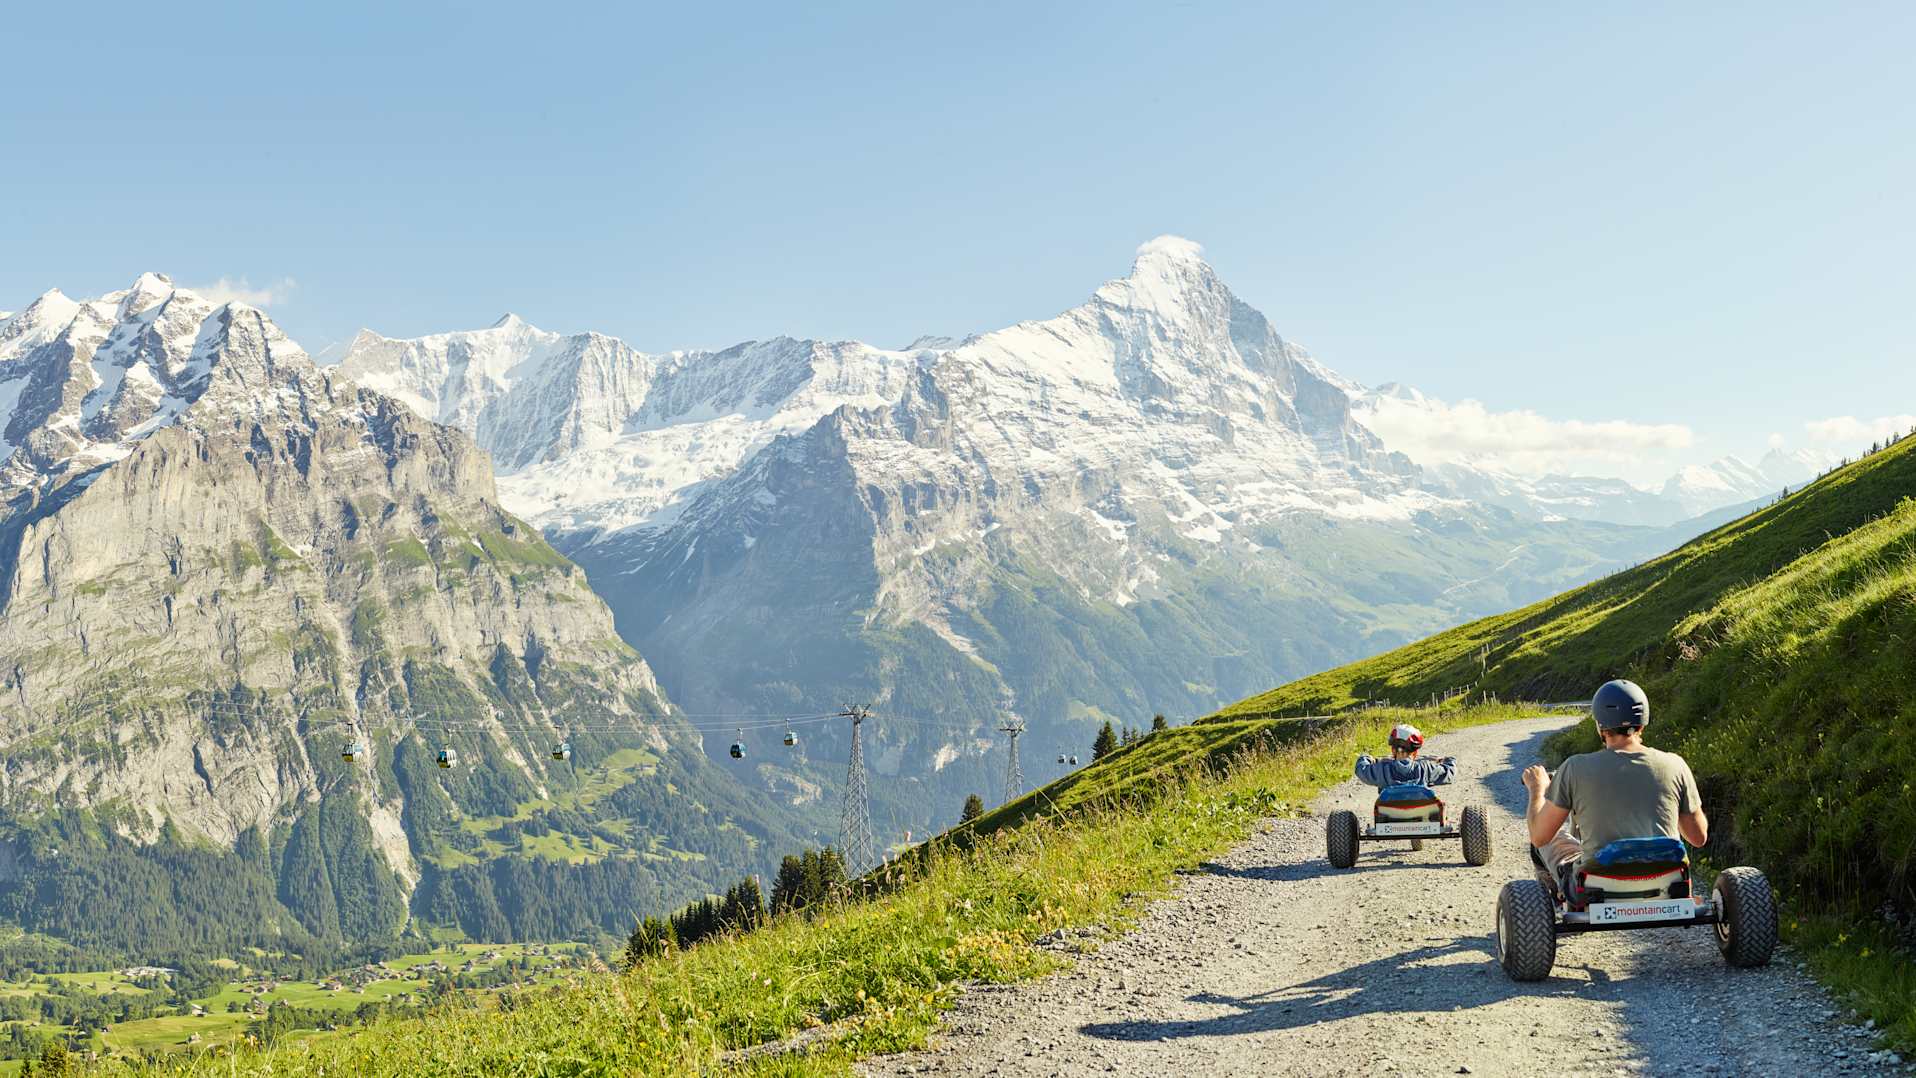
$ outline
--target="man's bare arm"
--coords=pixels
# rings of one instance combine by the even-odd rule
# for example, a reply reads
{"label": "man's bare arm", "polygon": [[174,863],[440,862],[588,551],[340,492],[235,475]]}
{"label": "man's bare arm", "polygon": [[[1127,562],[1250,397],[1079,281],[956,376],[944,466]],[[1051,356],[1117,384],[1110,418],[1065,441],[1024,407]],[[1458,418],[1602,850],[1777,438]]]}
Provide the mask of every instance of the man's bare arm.
{"label": "man's bare arm", "polygon": [[1546,769],[1539,765],[1533,765],[1523,773],[1522,779],[1529,792],[1530,804],[1527,814],[1530,844],[1535,847],[1543,847],[1555,839],[1569,815],[1568,810],[1549,801],[1546,797],[1550,777]]}
{"label": "man's bare arm", "polygon": [[1531,845],[1540,848],[1546,846],[1555,839],[1569,815],[1568,810],[1547,801],[1543,801],[1530,816],[1529,837]]}
{"label": "man's bare arm", "polygon": [[1684,840],[1693,847],[1701,847],[1707,845],[1709,821],[1703,809],[1699,806],[1696,810],[1679,816],[1679,829]]}

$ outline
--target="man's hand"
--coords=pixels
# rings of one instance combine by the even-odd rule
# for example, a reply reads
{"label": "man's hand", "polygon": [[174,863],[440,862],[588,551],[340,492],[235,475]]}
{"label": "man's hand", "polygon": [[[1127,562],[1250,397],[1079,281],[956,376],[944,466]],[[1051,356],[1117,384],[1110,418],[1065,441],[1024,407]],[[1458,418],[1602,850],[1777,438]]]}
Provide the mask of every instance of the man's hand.
{"label": "man's hand", "polygon": [[1550,781],[1550,774],[1544,766],[1539,764],[1527,768],[1522,774],[1522,781],[1525,787],[1534,795],[1541,796],[1547,788]]}

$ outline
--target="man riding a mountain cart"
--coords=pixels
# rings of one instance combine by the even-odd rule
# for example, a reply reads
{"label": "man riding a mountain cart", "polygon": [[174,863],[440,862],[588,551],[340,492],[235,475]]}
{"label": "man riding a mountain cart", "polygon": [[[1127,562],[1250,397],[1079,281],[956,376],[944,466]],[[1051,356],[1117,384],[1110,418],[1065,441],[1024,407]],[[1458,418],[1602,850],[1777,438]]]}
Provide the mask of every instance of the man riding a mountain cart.
{"label": "man riding a mountain cart", "polygon": [[1566,759],[1553,778],[1543,766],[1531,766],[1522,776],[1529,795],[1526,817],[1535,878],[1507,882],[1497,899],[1497,958],[1512,980],[1537,981],[1549,975],[1560,937],[1583,932],[1710,925],[1723,957],[1733,967],[1757,967],[1768,963],[1777,941],[1777,915],[1772,891],[1763,873],[1751,867],[1730,867],[1718,875],[1708,899],[1695,896],[1687,848],[1706,845],[1709,825],[1691,770],[1680,756],[1644,746],[1641,735],[1650,718],[1647,695],[1631,681],[1606,682],[1594,696],[1591,709],[1605,748]]}
{"label": "man riding a mountain cart", "polygon": [[1390,731],[1391,756],[1383,759],[1360,753],[1354,769],[1359,780],[1380,788],[1369,825],[1361,824],[1356,813],[1346,810],[1332,813],[1327,822],[1327,857],[1335,868],[1349,868],[1355,864],[1361,842],[1409,840],[1412,851],[1421,849],[1426,838],[1461,838],[1466,862],[1479,866],[1489,862],[1491,851],[1487,816],[1481,806],[1465,806],[1457,823],[1448,821],[1445,804],[1430,787],[1454,781],[1457,759],[1425,760],[1419,758],[1425,738],[1413,725],[1399,724]]}

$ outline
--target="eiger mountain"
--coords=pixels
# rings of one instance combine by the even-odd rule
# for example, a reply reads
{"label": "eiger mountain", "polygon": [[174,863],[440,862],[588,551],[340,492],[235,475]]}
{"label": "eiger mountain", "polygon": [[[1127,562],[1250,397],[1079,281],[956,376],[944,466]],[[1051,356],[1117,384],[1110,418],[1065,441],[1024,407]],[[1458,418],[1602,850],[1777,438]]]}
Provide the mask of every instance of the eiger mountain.
{"label": "eiger mountain", "polygon": [[[968,791],[1001,797],[1002,721],[1023,718],[1026,776],[1054,774],[1053,754],[1085,751],[1104,718],[1145,726],[1155,711],[1181,716],[1485,613],[1508,609],[1673,545],[1671,532],[1523,513],[1473,500],[1389,450],[1352,412],[1364,390],[1318,363],[1224,285],[1191,244],[1168,236],[1143,246],[1131,271],[1056,318],[894,352],[857,343],[780,339],[711,352],[642,353],[605,336],[544,334],[511,317],[490,329],[399,341],[363,332],[343,362],[344,373],[472,433],[499,461],[502,497],[584,567],[616,613],[621,633],[654,663],[668,692],[692,712],[809,713],[852,699],[874,703],[881,718],[868,726],[881,832],[946,822]],[[803,755],[767,748],[737,768],[777,791],[842,773],[843,731],[826,728]]]}
{"label": "eiger mountain", "polygon": [[[382,939],[417,921],[452,923],[489,938],[624,932],[634,915],[703,893],[797,841],[698,751],[698,741],[578,570],[499,503],[487,457],[467,435],[317,366],[257,308],[212,302],[149,273],[126,290],[88,301],[49,292],[0,324],[0,733],[0,905],[18,925],[84,944],[147,953],[175,948]],[[553,743],[570,736],[575,760],[554,762]],[[341,756],[350,740],[371,749],[351,764]],[[435,766],[439,749],[455,751],[456,767]]]}

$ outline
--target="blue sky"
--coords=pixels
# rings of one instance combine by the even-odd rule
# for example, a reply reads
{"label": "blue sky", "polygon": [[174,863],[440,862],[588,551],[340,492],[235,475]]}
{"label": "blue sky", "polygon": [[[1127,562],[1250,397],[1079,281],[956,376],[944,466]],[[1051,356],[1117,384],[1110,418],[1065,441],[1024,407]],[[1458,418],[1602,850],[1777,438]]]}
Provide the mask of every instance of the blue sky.
{"label": "blue sky", "polygon": [[0,308],[17,307],[48,287],[98,294],[155,268],[186,284],[247,281],[289,331],[316,353],[365,325],[396,336],[483,325],[510,309],[549,329],[602,329],[649,349],[719,345],[783,332],[901,344],[923,333],[961,334],[1057,313],[1126,269],[1137,244],[1166,231],[1196,239],[1231,287],[1331,366],[1363,382],[1406,381],[1440,397],[1559,419],[1677,425],[1694,432],[1686,458],[1810,443],[1809,422],[1915,413],[1916,7],[1706,5],[1589,13],[1522,5],[1322,5],[1282,8],[1187,5],[846,5],[574,10],[461,4],[92,8],[82,20],[53,5],[8,14],[0,129]]}

